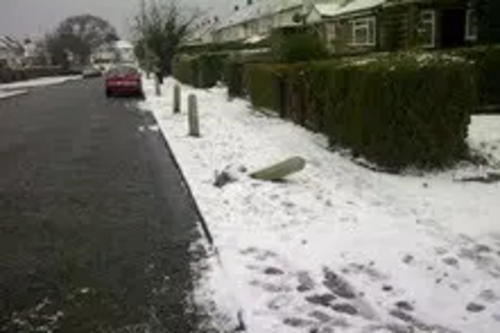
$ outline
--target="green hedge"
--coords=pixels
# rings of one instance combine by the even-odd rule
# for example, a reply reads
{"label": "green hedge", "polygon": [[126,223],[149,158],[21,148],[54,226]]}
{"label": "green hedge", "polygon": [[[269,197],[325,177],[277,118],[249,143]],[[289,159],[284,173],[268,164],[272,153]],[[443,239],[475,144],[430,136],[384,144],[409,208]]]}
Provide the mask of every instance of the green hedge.
{"label": "green hedge", "polygon": [[478,77],[478,84],[480,103],[481,106],[500,105],[500,45],[494,45],[490,46],[482,46],[478,47],[461,49],[453,52],[453,54],[461,56],[474,62]]}
{"label": "green hedge", "polygon": [[232,57],[226,61],[225,66],[224,82],[228,89],[228,95],[231,97],[243,97],[246,95],[245,82],[245,65],[270,62],[272,59],[272,54],[259,52],[260,53],[251,53],[232,55]]}
{"label": "green hedge", "polygon": [[356,60],[320,62],[287,66],[272,64],[249,65],[246,69],[246,84],[253,104],[257,107],[263,107],[275,110],[295,121],[323,131],[328,135],[332,144],[338,144],[351,148],[354,152],[382,166],[396,169],[412,165],[426,168],[446,165],[466,153],[466,139],[471,110],[477,105],[476,82],[472,65],[464,60],[444,55],[416,54],[397,54],[360,61]]}
{"label": "green hedge", "polygon": [[172,73],[174,77],[182,83],[187,84],[194,85],[195,82],[197,82],[197,68],[194,67],[197,66],[196,58],[189,56],[182,55],[176,57],[173,62],[172,67]]}
{"label": "green hedge", "polygon": [[198,62],[199,78],[198,87],[203,88],[207,88],[215,86],[218,81],[224,81],[224,72],[225,64],[229,56],[227,53],[212,53],[210,54],[203,54],[198,57]]}
{"label": "green hedge", "polygon": [[447,58],[434,57],[424,62],[413,56],[391,56],[367,65],[348,65],[330,70],[323,65],[312,69],[325,75],[329,98],[327,102],[328,112],[326,122],[326,127],[331,140],[350,147],[356,152],[381,165],[396,168],[414,165],[421,167],[431,167],[444,165],[462,156],[466,150],[467,131],[470,119],[470,113],[477,105],[475,80],[471,74],[472,66],[462,61],[452,61]]}
{"label": "green hedge", "polygon": [[242,97],[245,95],[244,78],[244,63],[240,61],[227,61],[225,65],[225,79],[224,81],[228,89],[228,93],[229,97]]}
{"label": "green hedge", "polygon": [[200,88],[209,88],[215,86],[218,81],[222,81],[224,78],[224,72],[225,64],[229,55],[225,53],[210,53],[206,54],[202,54],[197,56],[185,55],[181,55],[175,58],[173,65],[173,76],[183,83],[191,85]]}
{"label": "green hedge", "polygon": [[322,38],[315,29],[300,27],[285,27],[287,28],[274,29],[272,37],[272,51],[275,61],[285,63],[291,63],[316,60],[328,58],[329,54]]}
{"label": "green hedge", "polygon": [[281,79],[286,72],[287,67],[283,65],[267,64],[258,64],[246,64],[244,71],[244,79],[245,89],[248,94],[253,106],[279,112],[282,112],[281,94],[282,89],[279,84],[283,82]]}

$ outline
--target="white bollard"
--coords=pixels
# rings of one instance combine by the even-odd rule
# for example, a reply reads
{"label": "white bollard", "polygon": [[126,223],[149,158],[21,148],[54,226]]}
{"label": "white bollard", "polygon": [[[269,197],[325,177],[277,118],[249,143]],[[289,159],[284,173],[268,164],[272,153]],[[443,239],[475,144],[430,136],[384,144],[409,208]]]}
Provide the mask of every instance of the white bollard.
{"label": "white bollard", "polygon": [[176,114],[181,112],[181,89],[179,85],[177,83],[174,87],[173,106],[173,113]]}
{"label": "white bollard", "polygon": [[195,137],[199,137],[200,135],[199,123],[198,114],[198,108],[196,95],[192,94],[190,94],[188,98],[188,115],[189,131],[189,135]]}

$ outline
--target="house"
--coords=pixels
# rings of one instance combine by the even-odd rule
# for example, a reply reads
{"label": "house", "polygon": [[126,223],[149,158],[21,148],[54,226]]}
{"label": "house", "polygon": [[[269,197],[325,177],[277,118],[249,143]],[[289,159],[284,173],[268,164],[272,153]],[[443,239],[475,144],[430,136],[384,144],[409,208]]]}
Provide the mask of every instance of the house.
{"label": "house", "polygon": [[380,19],[379,47],[384,50],[391,50],[415,48],[444,48],[459,47],[473,44],[477,41],[478,29],[476,13],[471,5],[471,1],[461,0],[435,0],[429,1],[387,0]]}
{"label": "house", "polygon": [[106,44],[101,46],[97,49],[91,54],[91,59],[90,59],[92,64],[101,65],[110,64],[114,63],[116,58],[116,54],[115,50],[111,44]]}
{"label": "house", "polygon": [[201,18],[194,24],[194,30],[192,34],[188,38],[185,44],[188,45],[198,45],[209,44],[214,42],[214,31],[216,31],[220,24],[219,16],[213,16],[213,18],[205,16]]}
{"label": "house", "polygon": [[343,54],[379,51],[390,51],[419,48],[444,48],[465,46],[476,43],[478,31],[476,14],[471,5],[472,0],[246,0],[245,5],[235,5],[233,12],[221,20],[203,21],[191,41],[195,43],[251,42],[265,38],[276,28],[297,26],[306,24],[317,29],[327,45],[333,52]]}
{"label": "house", "polygon": [[475,42],[477,38],[477,25],[475,12],[466,1],[460,0],[332,0],[328,3],[313,5],[307,12],[307,22],[318,29],[331,50],[337,53],[355,53],[375,51],[392,51],[404,49],[423,48],[443,48],[464,46]]}
{"label": "house", "polygon": [[19,68],[24,66],[24,57],[25,51],[22,43],[18,41],[7,36],[3,37],[0,36],[0,67]]}
{"label": "house", "polygon": [[134,45],[129,42],[124,40],[119,40],[115,42],[113,46],[117,57],[116,61],[127,63],[132,63],[136,61],[134,49]]}
{"label": "house", "polygon": [[16,67],[17,63],[17,57],[15,53],[9,48],[5,46],[1,45],[0,46],[0,68],[5,67],[10,67],[8,68]]}
{"label": "house", "polygon": [[298,25],[302,23],[298,19],[303,12],[303,0],[247,0],[246,4],[242,7],[236,6],[233,13],[220,22],[216,29],[212,32],[214,41],[220,43],[225,42],[255,40],[270,35],[272,29],[282,27]]}
{"label": "house", "polygon": [[313,5],[307,9],[307,13],[306,22],[318,28],[327,45],[332,51],[340,53],[346,53],[372,51],[377,48],[378,16],[386,0],[333,0],[329,2]]}
{"label": "house", "polygon": [[96,50],[92,54],[90,60],[92,64],[99,65],[104,68],[108,67],[115,63],[134,63],[136,60],[135,56],[134,47],[130,42],[123,40],[119,40],[101,46]]}

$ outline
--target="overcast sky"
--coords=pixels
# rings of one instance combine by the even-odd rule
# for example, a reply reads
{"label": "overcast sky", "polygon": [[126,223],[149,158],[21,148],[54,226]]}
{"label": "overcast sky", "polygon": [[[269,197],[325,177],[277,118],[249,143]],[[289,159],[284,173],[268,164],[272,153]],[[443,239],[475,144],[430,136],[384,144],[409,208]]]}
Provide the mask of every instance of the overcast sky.
{"label": "overcast sky", "polygon": [[[34,37],[38,37],[43,35],[55,26],[66,17],[77,14],[88,13],[100,16],[111,22],[118,30],[120,34],[125,35],[130,31],[130,20],[136,12],[140,0],[0,0],[0,35],[9,35],[21,38],[30,36]],[[198,6],[204,9],[213,8],[219,10],[239,0],[179,0],[181,4],[191,6]]]}

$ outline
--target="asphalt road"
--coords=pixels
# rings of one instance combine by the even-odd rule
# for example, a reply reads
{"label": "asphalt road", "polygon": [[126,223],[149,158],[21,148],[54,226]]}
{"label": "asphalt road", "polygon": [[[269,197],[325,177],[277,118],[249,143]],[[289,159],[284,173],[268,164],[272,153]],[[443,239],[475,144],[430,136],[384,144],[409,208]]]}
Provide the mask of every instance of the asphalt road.
{"label": "asphalt road", "polygon": [[192,259],[188,249],[199,237],[196,224],[198,217],[165,143],[159,133],[147,128],[154,123],[152,117],[136,109],[134,101],[124,99],[106,100],[100,79],[67,83],[63,85],[36,89],[27,95],[0,101],[0,332],[195,332],[201,316],[189,303],[195,278],[190,267]]}

